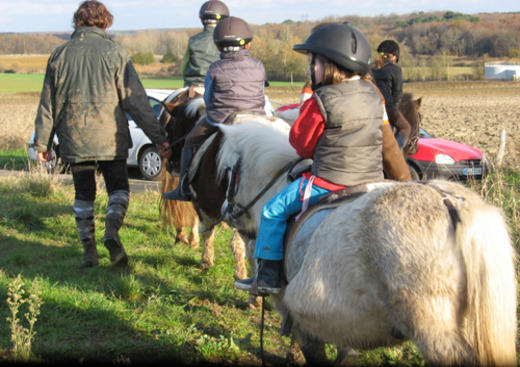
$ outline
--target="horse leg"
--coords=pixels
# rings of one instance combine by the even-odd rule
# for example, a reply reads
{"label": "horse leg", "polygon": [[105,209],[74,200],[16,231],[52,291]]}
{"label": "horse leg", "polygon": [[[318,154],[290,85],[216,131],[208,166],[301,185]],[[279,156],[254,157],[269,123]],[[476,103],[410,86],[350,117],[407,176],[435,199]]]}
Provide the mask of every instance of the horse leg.
{"label": "horse leg", "polygon": [[[256,239],[252,238],[248,238],[245,249],[246,249],[246,254],[247,260],[250,266],[251,274],[256,274],[258,262],[254,257],[254,251],[256,243]],[[248,302],[251,309],[260,309],[262,300],[260,296],[251,295]]]}
{"label": "horse leg", "polygon": [[353,366],[358,358],[359,354],[356,349],[350,348],[342,349],[338,348],[337,352],[337,356],[336,360],[334,364],[336,366]]}
{"label": "horse leg", "polygon": [[231,249],[235,262],[235,271],[234,276],[235,280],[238,280],[247,278],[247,271],[245,263],[245,244],[237,229],[233,228],[232,239],[231,237],[230,244]]}
{"label": "horse leg", "polygon": [[194,216],[194,217],[192,226],[189,238],[189,243],[192,249],[198,248],[200,243],[199,231],[200,229],[200,221],[197,215]]}
{"label": "horse leg", "polygon": [[293,336],[291,340],[291,344],[288,352],[287,352],[285,361],[286,365],[291,366],[304,366],[306,361],[298,342],[296,340]]}
{"label": "horse leg", "polygon": [[207,230],[203,229],[202,232],[203,241],[204,245],[203,249],[202,256],[200,263],[202,270],[207,270],[214,265],[214,238],[215,228],[214,226]]}
{"label": "horse leg", "polygon": [[187,245],[189,241],[188,242],[188,237],[186,229],[186,227],[181,227],[179,231],[178,229],[175,239],[175,244],[179,243],[180,242]]}
{"label": "horse leg", "polygon": [[449,327],[453,325],[431,325],[434,327],[428,326],[424,327],[423,330],[415,330],[415,336],[412,340],[417,347],[421,354],[428,364],[439,366],[451,366],[455,365],[466,366],[474,366],[479,365],[478,359],[468,342],[463,338],[457,330]]}
{"label": "horse leg", "polygon": [[328,364],[327,358],[325,350],[325,343],[321,340],[308,333],[301,330],[296,326],[298,325],[293,325],[292,331],[295,338],[305,358],[307,366],[322,366]]}

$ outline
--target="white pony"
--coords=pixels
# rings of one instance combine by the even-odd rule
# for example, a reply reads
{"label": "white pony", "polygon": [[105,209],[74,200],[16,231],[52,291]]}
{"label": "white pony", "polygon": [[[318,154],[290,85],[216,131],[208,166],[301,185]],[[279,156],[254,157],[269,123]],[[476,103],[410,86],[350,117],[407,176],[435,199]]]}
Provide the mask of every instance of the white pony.
{"label": "white pony", "polygon": [[[328,203],[323,208],[309,213],[300,220],[296,234],[289,239],[285,268],[288,284],[279,295],[272,296],[280,312],[294,320],[292,331],[300,345],[308,363],[322,363],[317,358],[324,354],[308,341],[332,343],[340,348],[362,349],[394,345],[411,339],[427,362],[438,365],[516,365],[516,288],[514,254],[502,211],[486,203],[476,194],[458,183],[442,181],[432,181],[425,183],[408,182],[378,185],[363,195]],[[218,173],[224,178],[240,160],[239,185],[233,198],[228,199],[222,210],[233,214],[247,206],[283,166],[297,157],[287,140],[289,126],[280,120],[252,117],[247,121],[231,126],[221,125],[224,136],[218,156]],[[231,214],[228,218],[234,226],[250,231],[258,230],[261,209],[264,203],[286,184],[286,177],[280,177],[246,213],[238,218]]]}

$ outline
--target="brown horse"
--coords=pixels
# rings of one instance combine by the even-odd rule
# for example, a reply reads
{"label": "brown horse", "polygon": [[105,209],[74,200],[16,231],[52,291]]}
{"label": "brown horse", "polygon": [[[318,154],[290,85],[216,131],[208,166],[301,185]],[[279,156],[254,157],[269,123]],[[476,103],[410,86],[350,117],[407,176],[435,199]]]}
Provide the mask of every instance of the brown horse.
{"label": "brown horse", "polygon": [[420,131],[420,126],[421,118],[420,109],[422,101],[422,98],[414,99],[412,93],[404,93],[401,101],[399,109],[400,111],[409,123],[411,127],[411,132],[407,143],[403,149],[403,153],[405,157],[408,155],[413,155],[417,153],[418,147],[417,142],[419,137]]}

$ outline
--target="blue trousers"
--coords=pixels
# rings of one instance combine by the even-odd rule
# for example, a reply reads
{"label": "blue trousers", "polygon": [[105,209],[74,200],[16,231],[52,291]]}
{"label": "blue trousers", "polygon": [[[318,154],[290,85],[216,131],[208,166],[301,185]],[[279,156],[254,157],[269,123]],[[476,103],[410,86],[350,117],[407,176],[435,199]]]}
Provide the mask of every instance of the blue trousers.
{"label": "blue trousers", "polygon": [[[288,221],[291,216],[300,212],[303,205],[303,194],[308,183],[308,179],[300,178],[287,186],[264,205],[262,212],[259,230],[256,243],[254,257],[267,260],[283,260],[284,255],[283,244]],[[309,205],[315,204],[321,197],[331,191],[313,185],[309,201]]]}

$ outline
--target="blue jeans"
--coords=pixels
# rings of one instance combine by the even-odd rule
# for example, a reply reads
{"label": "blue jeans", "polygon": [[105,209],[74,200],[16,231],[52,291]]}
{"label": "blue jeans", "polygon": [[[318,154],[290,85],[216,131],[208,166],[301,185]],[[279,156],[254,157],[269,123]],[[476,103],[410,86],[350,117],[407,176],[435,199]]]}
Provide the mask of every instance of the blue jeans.
{"label": "blue jeans", "polygon": [[[300,212],[303,204],[303,194],[308,183],[308,179],[300,178],[287,186],[270,200],[263,206],[259,230],[255,250],[254,257],[267,260],[283,260],[284,255],[284,251],[283,247],[285,234],[287,227],[287,223],[291,216]],[[318,199],[331,191],[313,185],[309,201],[309,205],[315,204]]]}

